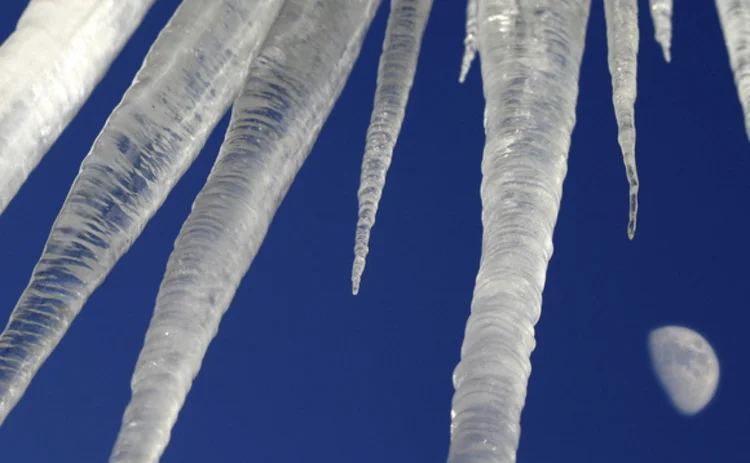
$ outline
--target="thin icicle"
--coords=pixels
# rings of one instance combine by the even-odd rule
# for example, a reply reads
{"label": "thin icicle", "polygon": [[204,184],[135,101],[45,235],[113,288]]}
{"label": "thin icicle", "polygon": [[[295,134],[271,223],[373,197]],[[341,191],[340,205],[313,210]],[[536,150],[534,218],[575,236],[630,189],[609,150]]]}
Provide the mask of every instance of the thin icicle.
{"label": "thin icicle", "polygon": [[530,367],[530,354],[535,346],[534,326],[540,315],[543,289],[548,261],[552,253],[552,236],[558,213],[575,115],[579,70],[591,0],[546,0],[542,1],[484,0],[479,2],[479,45],[483,85],[486,102],[485,117],[486,141],[482,164],[483,177],[481,186],[483,235],[482,254],[459,364],[454,373],[454,392],[449,463],[515,463],[520,431],[520,416],[525,400]]}
{"label": "thin icicle", "polygon": [[464,42],[465,49],[462,61],[459,79],[459,83],[464,83],[466,77],[471,67],[471,65],[475,57],[477,49],[477,0],[468,0],[467,4],[466,21],[466,34]]}
{"label": "thin icicle", "polygon": [[410,89],[413,83],[423,34],[432,5],[432,0],[391,0],[391,10],[380,60],[374,106],[367,134],[365,153],[363,158],[360,185],[358,193],[359,212],[355,239],[354,258],[352,273],[352,293],[357,295],[369,248],[369,239],[383,190],[388,169],[390,165],[394,148],[404,117]]}
{"label": "thin icicle", "polygon": [[57,344],[87,299],[139,234],[200,150],[209,134],[239,91],[251,60],[279,10],[281,0],[185,0],[157,39],[121,103],[111,115],[86,158],[56,221],[29,284],[21,296],[0,339],[0,424],[19,400],[35,373]]}
{"label": "thin icicle", "polygon": [[629,220],[627,228],[628,237],[632,240],[636,231],[637,221],[639,181],[636,164],[635,151],[636,134],[634,120],[634,107],[637,94],[637,58],[639,45],[638,9],[637,0],[605,0],[604,5],[606,20],[609,70],[612,78],[613,100],[618,129],[618,139],[622,152],[629,188]]}
{"label": "thin icicle", "polygon": [[0,48],[0,215],[30,174],[83,104],[141,21],[154,0],[31,0],[20,19],[15,31]]}
{"label": "thin icicle", "polygon": [[746,131],[747,136],[750,140],[750,0],[716,0],[717,7],[735,81],[744,114]]}
{"label": "thin icicle", "polygon": [[673,0],[650,0],[650,9],[655,31],[655,38],[662,48],[664,58],[667,62],[671,61],[672,20]]}
{"label": "thin icicle", "polygon": [[363,37],[381,0],[289,0],[285,4],[259,56],[253,64],[244,90],[234,105],[232,119],[215,165],[176,241],[159,293],[155,310],[132,380],[132,399],[125,412],[121,429],[110,462],[157,462],[169,441],[170,433],[211,340],[216,335],[221,317],[227,309],[241,280],[256,255],[276,211],[314,143],[323,124],[340,93],[359,53]]}

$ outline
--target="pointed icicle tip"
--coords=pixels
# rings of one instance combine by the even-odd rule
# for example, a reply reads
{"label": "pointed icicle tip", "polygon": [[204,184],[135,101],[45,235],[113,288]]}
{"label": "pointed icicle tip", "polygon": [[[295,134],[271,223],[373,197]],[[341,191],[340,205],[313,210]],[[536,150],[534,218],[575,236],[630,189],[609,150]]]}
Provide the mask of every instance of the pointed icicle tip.
{"label": "pointed icicle tip", "polygon": [[358,295],[361,281],[361,277],[363,272],[365,263],[365,259],[359,256],[355,256],[352,271],[352,295]]}
{"label": "pointed icicle tip", "polygon": [[477,34],[478,30],[477,15],[477,0],[468,0],[466,16],[466,35],[464,41],[465,49],[462,61],[460,73],[458,81],[463,84],[470,69],[477,52]]}
{"label": "pointed icicle tip", "polygon": [[628,171],[628,178],[630,182],[629,195],[629,219],[627,229],[627,233],[629,240],[633,241],[635,234],[637,225],[638,205],[639,182],[637,177],[637,173],[634,171]]}
{"label": "pointed icicle tip", "polygon": [[374,198],[362,194],[364,190],[372,190],[364,185],[360,189],[359,196],[361,201],[360,206],[355,237],[354,256],[351,275],[352,285],[352,295],[358,295],[362,277],[366,264],[366,258],[369,251],[369,245],[370,233],[374,223],[377,206],[380,196],[378,192]]}
{"label": "pointed icicle tip", "polygon": [[669,47],[663,47],[663,52],[664,58],[667,63],[671,63],[671,52]]}
{"label": "pointed icicle tip", "polygon": [[663,52],[664,58],[667,63],[671,63],[671,51],[670,51],[672,36],[672,22],[673,0],[650,0],[649,2],[651,15],[655,33],[655,39],[661,47]]}
{"label": "pointed icicle tip", "polygon": [[354,295],[358,294],[361,277],[365,267],[365,261],[369,248],[369,239],[385,184],[386,175],[390,165],[394,149],[403,121],[409,93],[413,84],[422,38],[432,5],[432,0],[392,0],[380,62],[374,104],[370,124],[367,131],[365,152],[363,157],[358,198],[359,208],[354,250],[355,257],[352,270],[352,291]]}
{"label": "pointed icicle tip", "polygon": [[638,198],[639,182],[636,163],[636,136],[634,107],[637,94],[637,58],[639,45],[638,12],[637,0],[604,0],[608,54],[608,64],[612,80],[613,101],[618,130],[618,140],[621,150],[629,187],[629,219],[627,231],[628,237],[632,240],[635,233],[638,208]]}
{"label": "pointed icicle tip", "polygon": [[636,230],[636,216],[632,216],[629,221],[627,229],[627,234],[630,241],[632,241],[634,238]]}

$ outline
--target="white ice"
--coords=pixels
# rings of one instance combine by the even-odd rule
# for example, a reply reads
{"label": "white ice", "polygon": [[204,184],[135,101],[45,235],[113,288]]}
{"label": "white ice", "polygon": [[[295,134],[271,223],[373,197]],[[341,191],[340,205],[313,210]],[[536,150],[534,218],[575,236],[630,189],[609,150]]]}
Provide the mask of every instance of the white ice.
{"label": "white ice", "polygon": [[380,200],[382,196],[387,172],[390,166],[395,145],[404,119],[409,93],[413,83],[423,34],[432,5],[432,0],[391,0],[391,11],[388,22],[378,74],[374,106],[367,134],[358,197],[359,207],[354,250],[355,256],[352,271],[352,293],[358,294],[369,248],[370,233],[374,224]]}
{"label": "white ice", "polygon": [[471,67],[477,51],[477,0],[467,0],[466,19],[466,33],[464,41],[465,49],[462,60],[459,78],[459,83],[463,83]]}
{"label": "white ice", "polygon": [[156,462],[168,444],[170,433],[211,340],[216,335],[220,321],[264,239],[273,216],[310,151],[322,126],[342,89],[359,53],[363,37],[381,0],[287,0],[260,54],[253,63],[243,91],[234,105],[231,121],[215,165],[177,239],[160,288],[155,309],[132,381],[132,398],[124,414],[122,426],[110,462]]}
{"label": "white ice", "polygon": [[632,240],[636,231],[637,221],[639,182],[636,164],[635,151],[636,132],[635,128],[634,109],[637,92],[637,59],[639,44],[638,11],[637,0],[604,0],[606,22],[609,70],[612,78],[613,100],[618,129],[618,139],[621,149],[629,187],[629,218],[626,235]]}
{"label": "white ice", "polygon": [[556,0],[534,1],[479,0],[478,15],[482,78],[486,102],[485,123],[486,142],[483,155],[481,188],[483,236],[481,258],[459,363],[455,370],[449,463],[515,463],[520,433],[520,418],[531,368],[530,355],[535,346],[534,327],[540,315],[547,265],[552,253],[552,235],[559,209],[578,92],[578,79],[590,4],[589,0]]}
{"label": "white ice", "polygon": [[747,136],[750,140],[750,0],[715,0],[718,11],[722,28],[739,97],[743,111]]}
{"label": "white ice", "polygon": [[119,106],[114,110],[86,158],[56,221],[29,284],[21,296],[0,339],[0,424],[23,394],[35,373],[56,346],[90,295],[104,279],[120,257],[126,252],[200,150],[211,131],[239,92],[250,62],[274,19],[273,15],[262,16],[277,0],[185,0],[157,39]]}
{"label": "white ice", "polygon": [[664,58],[667,62],[671,61],[672,18],[673,0],[649,0],[652,19],[655,31],[655,37],[662,49]]}
{"label": "white ice", "polygon": [[155,0],[31,0],[22,15],[13,34],[0,46],[0,215],[30,174],[80,109]]}

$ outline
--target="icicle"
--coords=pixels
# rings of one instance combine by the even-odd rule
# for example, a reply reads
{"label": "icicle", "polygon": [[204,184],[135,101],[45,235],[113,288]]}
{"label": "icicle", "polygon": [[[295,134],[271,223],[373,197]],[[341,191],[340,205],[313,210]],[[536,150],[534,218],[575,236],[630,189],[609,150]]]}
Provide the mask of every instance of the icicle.
{"label": "icicle", "polygon": [[352,292],[356,295],[359,290],[361,278],[365,265],[369,239],[384,186],[387,171],[390,165],[395,144],[403,121],[409,93],[413,83],[422,38],[433,0],[391,0],[391,11],[388,22],[379,68],[374,106],[367,134],[366,147],[362,165],[361,179],[358,193],[359,211],[355,241],[355,255],[352,272]]}
{"label": "icicle", "polygon": [[484,0],[479,2],[479,45],[484,92],[486,100],[485,119],[486,141],[482,164],[483,177],[481,186],[483,235],[482,254],[459,364],[454,373],[455,394],[453,400],[451,443],[448,462],[497,463],[515,462],[520,430],[520,420],[530,369],[530,355],[535,345],[534,326],[540,316],[542,292],[548,261],[552,253],[552,236],[558,213],[575,115],[579,70],[591,0],[539,0],[532,2],[509,0]]}
{"label": "icicle", "polygon": [[747,137],[750,139],[750,18],[750,0],[716,0],[717,7],[735,81],[744,114]]}
{"label": "icicle", "polygon": [[86,300],[140,233],[173,186],[200,150],[210,132],[238,93],[250,62],[280,8],[281,0],[185,0],[159,36],[119,106],[113,112],[85,160],[50,234],[42,255],[0,338],[0,424],[19,400],[35,373],[60,340]]}
{"label": "icicle", "polygon": [[155,0],[131,0],[111,1],[89,0],[31,0],[20,19],[15,31],[0,48],[0,215],[28,176],[81,107]]}
{"label": "icicle", "polygon": [[637,219],[639,182],[636,165],[635,152],[636,132],[634,122],[634,108],[637,92],[637,59],[639,44],[638,11],[637,0],[605,0],[604,4],[606,19],[609,69],[612,77],[613,99],[618,128],[618,139],[622,152],[629,188],[629,221],[627,229],[628,237],[632,240],[636,231]]}
{"label": "icicle", "polygon": [[110,462],[156,462],[166,447],[173,426],[210,342],[240,282],[258,251],[274,215],[311,148],[323,124],[340,93],[359,53],[363,37],[381,0],[289,0],[285,4],[259,56],[252,65],[245,88],[235,103],[229,128],[215,165],[176,241],[159,293],[155,310],[132,380],[133,393]]}
{"label": "icicle", "polygon": [[467,4],[466,23],[466,34],[464,42],[465,46],[465,50],[462,61],[459,79],[459,83],[464,83],[466,77],[470,69],[477,50],[477,0],[468,0]]}
{"label": "icicle", "polygon": [[672,18],[673,0],[650,0],[650,7],[652,19],[654,25],[656,41],[660,44],[663,52],[664,58],[667,62],[671,62],[671,54]]}

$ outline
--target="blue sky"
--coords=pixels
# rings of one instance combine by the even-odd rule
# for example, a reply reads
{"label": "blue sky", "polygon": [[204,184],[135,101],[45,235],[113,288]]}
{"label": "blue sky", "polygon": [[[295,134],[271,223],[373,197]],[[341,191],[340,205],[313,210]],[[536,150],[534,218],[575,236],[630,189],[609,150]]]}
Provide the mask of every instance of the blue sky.
{"label": "blue sky", "polygon": [[[282,206],[209,351],[161,462],[383,462],[444,462],[448,447],[452,372],[457,362],[479,260],[481,232],[479,195],[483,101],[478,65],[462,87],[456,82],[463,48],[464,1],[437,0],[427,29],[415,83],[376,226],[360,296],[351,296],[349,279],[356,214],[356,190],[387,11],[387,1],[372,26],[351,79]],[[583,62],[576,125],[537,336],[518,458],[520,462],[691,462],[746,463],[750,413],[746,303],[750,185],[750,151],[713,1],[676,3],[672,64],[663,63],[644,0],[640,2],[642,30],[636,122],[641,201],[638,232],[633,243],[626,238],[627,186],[616,136],[601,2],[594,0]],[[130,394],[129,382],[173,241],[211,167],[226,128],[226,117],[140,238],[92,297],[0,431],[0,462],[106,462]],[[151,43],[174,10],[177,0],[159,0],[92,96],[0,219],[0,319],[8,316],[25,285],[79,165],[108,116],[129,85]],[[722,375],[716,399],[701,414],[687,419],[674,411],[653,377],[646,349],[647,332],[665,324],[681,324],[698,330],[713,344],[721,363]],[[0,39],[9,35],[26,2],[11,0],[1,6]]]}

